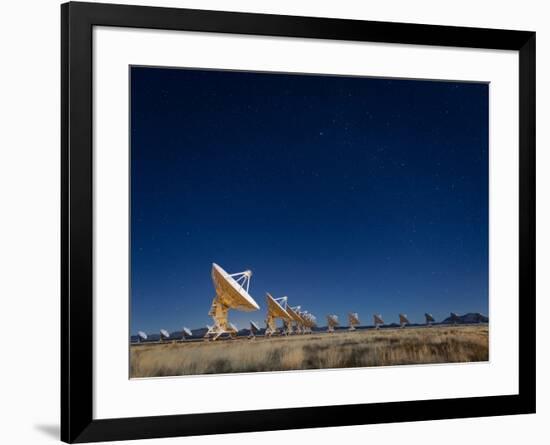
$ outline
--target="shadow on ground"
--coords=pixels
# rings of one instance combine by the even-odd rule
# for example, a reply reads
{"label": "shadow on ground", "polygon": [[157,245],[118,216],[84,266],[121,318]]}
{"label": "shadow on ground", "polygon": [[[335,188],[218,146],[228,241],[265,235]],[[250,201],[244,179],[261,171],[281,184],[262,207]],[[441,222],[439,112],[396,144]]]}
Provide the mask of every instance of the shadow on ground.
{"label": "shadow on ground", "polygon": [[59,425],[55,424],[42,424],[40,425],[35,425],[36,430],[41,432],[45,435],[52,438],[59,440],[60,436],[60,429]]}

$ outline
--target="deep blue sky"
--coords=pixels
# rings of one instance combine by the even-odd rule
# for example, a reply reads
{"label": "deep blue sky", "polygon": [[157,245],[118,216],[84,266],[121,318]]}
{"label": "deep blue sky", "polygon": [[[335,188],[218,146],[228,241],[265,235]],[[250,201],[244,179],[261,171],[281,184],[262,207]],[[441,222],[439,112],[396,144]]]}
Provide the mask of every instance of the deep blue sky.
{"label": "deep blue sky", "polygon": [[422,321],[424,311],[432,312],[438,321],[452,312],[488,312],[488,85],[470,83],[132,67],[131,80],[131,332],[202,327],[211,321],[207,314],[214,294],[210,273],[211,263],[215,261],[231,273],[250,268],[253,272],[250,291],[262,309],[252,313],[230,311],[230,318],[239,328],[248,327],[248,319],[263,323],[265,316],[265,291],[277,297],[287,295],[292,305],[298,304],[316,315],[322,326],[328,313],[336,313],[345,321],[349,311],[358,311],[363,324],[372,324],[372,313],[381,313],[386,322],[397,321],[398,312],[407,313],[412,322]]}

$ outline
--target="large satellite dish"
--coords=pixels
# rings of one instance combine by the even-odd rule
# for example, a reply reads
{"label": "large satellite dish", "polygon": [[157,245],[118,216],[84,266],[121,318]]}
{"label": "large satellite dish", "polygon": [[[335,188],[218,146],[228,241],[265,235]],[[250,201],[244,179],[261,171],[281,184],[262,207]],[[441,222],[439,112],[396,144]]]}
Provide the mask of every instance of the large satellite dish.
{"label": "large satellite dish", "polygon": [[327,320],[328,332],[334,332],[336,327],[339,325],[338,316],[334,314],[330,314],[332,315],[327,315]]}
{"label": "large satellite dish", "polygon": [[164,329],[161,329],[160,332],[160,340],[161,342],[170,338],[170,335],[168,331]]}
{"label": "large satellite dish", "polygon": [[142,342],[147,340],[148,337],[146,333],[142,331],[138,331],[138,342]]}
{"label": "large satellite dish", "polygon": [[400,327],[403,328],[408,324],[409,324],[409,321],[406,314],[399,314],[399,317]]}
{"label": "large satellite dish", "polygon": [[374,325],[376,329],[379,329],[381,325],[385,324],[384,323],[384,322],[381,315],[379,314],[375,314],[373,315],[374,321]]}
{"label": "large satellite dish", "polygon": [[348,316],[349,330],[353,330],[357,329],[354,327],[360,324],[358,313],[354,312],[356,313],[349,313]]}
{"label": "large satellite dish", "polygon": [[228,274],[225,270],[213,262],[211,274],[216,294],[213,300],[209,314],[214,319],[214,326],[208,328],[205,338],[217,339],[223,334],[236,335],[237,331],[228,321],[228,315],[229,309],[233,309],[247,312],[258,310],[259,306],[249,294],[250,279],[252,275],[251,270],[232,274]]}
{"label": "large satellite dish", "polygon": [[433,322],[435,322],[435,320],[431,313],[425,313],[426,325],[429,327],[431,327]]}
{"label": "large satellite dish", "polygon": [[276,323],[277,319],[282,319],[284,323],[284,321],[291,321],[292,319],[286,310],[285,307],[287,303],[287,297],[282,297],[276,299],[272,297],[270,293],[266,293],[267,307],[266,326],[267,326],[265,334],[266,336],[270,336],[279,332]]}

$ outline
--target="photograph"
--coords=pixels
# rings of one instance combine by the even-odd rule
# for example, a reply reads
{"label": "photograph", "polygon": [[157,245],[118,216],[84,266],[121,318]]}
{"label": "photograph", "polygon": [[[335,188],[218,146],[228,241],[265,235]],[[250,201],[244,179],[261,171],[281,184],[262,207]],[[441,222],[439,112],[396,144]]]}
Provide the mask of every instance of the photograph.
{"label": "photograph", "polygon": [[548,433],[550,355],[545,353],[545,318],[550,312],[550,238],[549,173],[550,126],[544,124],[550,97],[550,30],[544,2],[461,2],[459,7],[434,7],[435,1],[350,2],[169,0],[161,1],[34,0],[2,3],[2,117],[0,164],[2,226],[0,243],[3,346],[0,443],[8,445],[101,444],[146,440],[142,445],[246,445],[382,443],[404,440],[409,445],[518,444]]}
{"label": "photograph", "polygon": [[130,378],[302,370],[489,361],[488,243],[489,195],[489,87],[488,83],[268,72],[257,72],[131,65],[130,75]]}

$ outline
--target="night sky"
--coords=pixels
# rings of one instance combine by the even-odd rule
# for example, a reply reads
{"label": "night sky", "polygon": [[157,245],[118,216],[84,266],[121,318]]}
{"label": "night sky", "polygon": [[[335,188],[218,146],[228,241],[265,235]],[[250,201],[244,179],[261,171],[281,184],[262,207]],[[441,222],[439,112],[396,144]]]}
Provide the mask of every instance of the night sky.
{"label": "night sky", "polygon": [[411,322],[423,322],[423,312],[431,312],[439,321],[451,312],[488,312],[488,84],[326,76],[131,67],[131,333],[202,327],[211,321],[207,314],[214,294],[210,271],[214,261],[231,273],[252,269],[250,292],[262,309],[251,313],[230,311],[230,319],[240,328],[248,327],[248,319],[264,324],[266,291],[314,313],[322,326],[328,313],[337,313],[346,324],[348,311],[358,311],[363,324],[372,324],[372,313],[381,313],[386,323],[397,321],[399,311],[408,314]]}

